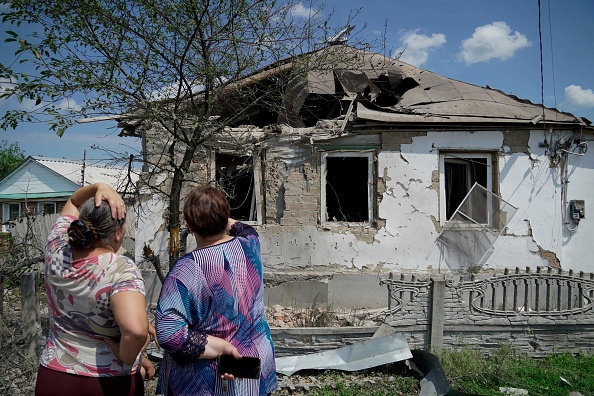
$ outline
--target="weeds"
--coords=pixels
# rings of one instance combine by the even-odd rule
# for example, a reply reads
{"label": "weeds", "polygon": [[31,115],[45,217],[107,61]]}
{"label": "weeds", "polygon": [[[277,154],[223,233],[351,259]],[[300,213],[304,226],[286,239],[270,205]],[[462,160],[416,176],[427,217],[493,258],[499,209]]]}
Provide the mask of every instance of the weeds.
{"label": "weeds", "polygon": [[296,327],[332,327],[336,322],[336,316],[333,311],[332,306],[324,307],[317,301],[317,295],[313,300],[311,305],[304,308],[295,307],[295,301],[293,302],[292,309],[293,311],[291,315],[294,317],[294,323]]}
{"label": "weeds", "polygon": [[0,394],[16,396],[21,395],[32,395],[38,364],[38,360],[36,356],[27,356],[23,353],[25,346],[21,334],[20,290],[16,288],[6,293],[4,302],[6,309],[2,318],[2,342],[0,346],[0,384]]}
{"label": "weeds", "polygon": [[507,345],[503,345],[489,356],[475,349],[466,348],[460,351],[445,351],[441,354],[440,359],[452,388],[457,390],[484,395],[500,395],[499,387],[508,387],[526,389],[530,395],[568,395],[572,391],[578,391],[585,395],[594,395],[594,356],[563,354],[553,354],[545,358],[537,359],[521,355]]}

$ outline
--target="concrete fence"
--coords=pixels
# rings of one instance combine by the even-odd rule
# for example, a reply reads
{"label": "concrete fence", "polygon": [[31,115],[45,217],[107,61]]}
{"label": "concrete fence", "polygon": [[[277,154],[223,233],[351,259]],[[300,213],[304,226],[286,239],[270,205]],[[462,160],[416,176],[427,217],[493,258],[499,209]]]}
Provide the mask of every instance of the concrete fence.
{"label": "concrete fence", "polygon": [[496,275],[449,278],[441,277],[418,278],[414,276],[391,276],[380,282],[390,290],[386,323],[407,334],[411,348],[455,349],[469,345],[486,349],[497,348],[502,344],[508,344],[530,356],[539,357],[555,352],[594,353],[594,274],[566,272],[551,268],[539,268],[533,273],[528,267],[524,270],[517,269]]}

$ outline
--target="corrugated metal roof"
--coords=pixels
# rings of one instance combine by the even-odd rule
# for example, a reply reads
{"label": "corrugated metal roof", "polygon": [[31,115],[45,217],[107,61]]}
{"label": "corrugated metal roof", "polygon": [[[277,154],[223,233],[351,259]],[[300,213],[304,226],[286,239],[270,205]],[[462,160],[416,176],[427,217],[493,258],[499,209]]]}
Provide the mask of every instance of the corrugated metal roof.
{"label": "corrugated metal roof", "polygon": [[[86,164],[84,167],[84,184],[87,185],[93,184],[98,182],[102,182],[114,187],[121,192],[129,181],[128,178],[128,169],[124,167],[90,165]],[[32,157],[40,164],[63,176],[78,185],[82,185],[83,173],[83,165],[82,161],[78,161],[61,159],[55,159],[43,157]],[[138,173],[133,171],[129,176],[134,187],[138,179]],[[129,188],[127,192],[131,192]]]}
{"label": "corrugated metal roof", "polygon": [[88,165],[83,166],[82,161],[76,161],[29,156],[14,170],[0,181],[0,200],[38,199],[68,197],[78,188],[82,185],[83,171],[84,167],[84,184],[88,185],[98,182],[102,182],[112,186],[119,192],[123,194],[129,194],[134,192],[139,177],[138,172],[134,170],[129,176],[127,167]]}

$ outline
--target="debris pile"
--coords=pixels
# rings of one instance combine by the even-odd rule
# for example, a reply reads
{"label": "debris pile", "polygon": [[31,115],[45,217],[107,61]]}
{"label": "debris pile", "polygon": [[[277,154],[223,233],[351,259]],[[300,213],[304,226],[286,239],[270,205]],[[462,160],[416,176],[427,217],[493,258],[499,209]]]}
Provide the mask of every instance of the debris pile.
{"label": "debris pile", "polygon": [[266,316],[270,327],[280,328],[287,327],[323,327],[378,326],[384,323],[385,315],[385,308],[377,309],[361,309],[330,307],[311,307],[301,308],[289,306],[283,306],[277,304],[266,307]]}

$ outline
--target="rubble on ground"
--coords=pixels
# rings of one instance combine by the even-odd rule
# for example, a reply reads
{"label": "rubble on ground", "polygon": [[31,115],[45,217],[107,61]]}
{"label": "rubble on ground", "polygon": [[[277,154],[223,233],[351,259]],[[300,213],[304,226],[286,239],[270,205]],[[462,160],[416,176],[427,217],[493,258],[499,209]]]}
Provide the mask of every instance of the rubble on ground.
{"label": "rubble on ground", "polygon": [[378,326],[384,323],[385,315],[385,308],[377,309],[362,309],[331,307],[310,307],[304,308],[288,306],[276,305],[267,306],[265,312],[270,327],[275,328],[308,327],[323,327]]}

